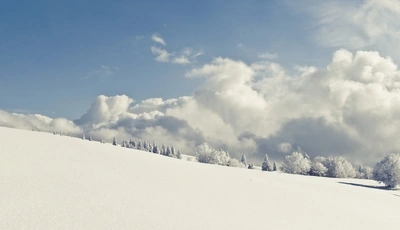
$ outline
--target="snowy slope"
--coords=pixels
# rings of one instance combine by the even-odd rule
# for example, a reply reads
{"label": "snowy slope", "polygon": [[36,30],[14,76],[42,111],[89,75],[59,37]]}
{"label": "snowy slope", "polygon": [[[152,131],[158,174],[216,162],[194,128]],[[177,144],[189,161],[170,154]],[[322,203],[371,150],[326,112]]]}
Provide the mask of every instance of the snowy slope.
{"label": "snowy slope", "polygon": [[145,229],[188,229],[192,230],[207,229],[400,229],[400,191],[391,191],[339,183],[343,182],[367,185],[378,185],[373,181],[349,179],[333,179],[291,175],[209,165],[170,158],[145,152],[62,136],[56,136],[51,134],[5,128],[0,128],[0,229]]}

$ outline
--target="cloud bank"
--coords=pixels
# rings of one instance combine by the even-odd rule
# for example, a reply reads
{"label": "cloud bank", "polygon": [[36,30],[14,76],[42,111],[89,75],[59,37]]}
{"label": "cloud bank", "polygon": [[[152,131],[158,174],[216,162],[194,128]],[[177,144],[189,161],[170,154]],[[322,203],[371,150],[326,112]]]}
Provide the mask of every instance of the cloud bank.
{"label": "cloud bank", "polygon": [[358,51],[354,53],[341,49],[333,54],[331,62],[323,69],[307,66],[296,67],[293,75],[277,63],[265,60],[249,64],[241,61],[224,58],[216,58],[212,62],[191,70],[185,75],[189,78],[204,78],[205,82],[192,95],[168,100],[153,98],[138,102],[124,95],[108,97],[103,95],[98,96],[87,112],[75,121],[69,121],[61,118],[53,119],[39,115],[24,115],[0,111],[0,125],[4,126],[49,131],[58,131],[79,135],[84,132],[94,138],[109,141],[115,136],[120,140],[131,138],[153,141],[173,145],[185,153],[192,154],[196,146],[207,141],[212,147],[227,149],[235,158],[245,153],[251,161],[260,161],[267,152],[275,160],[282,159],[284,155],[294,150],[306,151],[311,157],[318,156],[341,155],[357,163],[374,163],[383,157],[386,153],[400,150],[400,143],[396,140],[400,133],[400,70],[390,57],[383,57],[377,52]]}

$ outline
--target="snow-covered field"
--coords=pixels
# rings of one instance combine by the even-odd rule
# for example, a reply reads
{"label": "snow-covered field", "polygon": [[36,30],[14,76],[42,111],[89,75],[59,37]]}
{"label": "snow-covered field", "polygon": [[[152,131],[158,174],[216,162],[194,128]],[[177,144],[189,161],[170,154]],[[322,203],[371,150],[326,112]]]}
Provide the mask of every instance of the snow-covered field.
{"label": "snow-covered field", "polygon": [[58,135],[5,128],[0,128],[0,229],[10,230],[35,229],[150,229],[176,230],[219,229],[373,229],[400,229],[400,191],[373,188],[378,184],[374,181],[350,179],[333,179],[273,173],[203,164],[170,158],[164,156]]}

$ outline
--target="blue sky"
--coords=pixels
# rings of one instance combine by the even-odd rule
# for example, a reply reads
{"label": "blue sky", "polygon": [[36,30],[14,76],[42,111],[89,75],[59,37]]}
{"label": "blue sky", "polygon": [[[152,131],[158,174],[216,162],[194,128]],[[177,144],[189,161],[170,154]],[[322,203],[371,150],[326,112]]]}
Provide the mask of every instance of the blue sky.
{"label": "blue sky", "polygon": [[[95,97],[101,94],[110,95],[125,94],[138,101],[152,97],[173,98],[185,95],[191,95],[201,80],[184,78],[184,74],[193,66],[199,66],[219,56],[250,62],[257,60],[259,54],[264,52],[277,53],[281,64],[288,67],[296,65],[324,65],[329,61],[332,51],[328,49],[322,50],[310,39],[312,29],[309,18],[306,13],[298,11],[283,1],[236,1],[113,1],[3,1],[0,12],[0,108],[5,110],[43,114],[52,117],[63,117],[74,119],[84,113]],[[150,48],[154,43],[151,39],[152,34],[158,34],[166,41],[168,50],[178,51],[188,47],[204,52],[192,64],[183,66],[156,62]]]}

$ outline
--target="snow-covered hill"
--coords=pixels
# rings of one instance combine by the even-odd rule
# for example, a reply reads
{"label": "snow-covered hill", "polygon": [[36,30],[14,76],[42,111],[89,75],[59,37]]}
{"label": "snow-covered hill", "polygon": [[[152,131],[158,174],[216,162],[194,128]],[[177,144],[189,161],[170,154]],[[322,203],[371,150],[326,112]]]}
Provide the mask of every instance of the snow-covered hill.
{"label": "snow-covered hill", "polygon": [[135,229],[140,230],[160,229],[167,230],[188,229],[192,230],[203,229],[393,229],[400,229],[400,191],[391,191],[374,188],[378,184],[372,181],[351,179],[333,179],[273,173],[203,164],[170,158],[158,155],[80,139],[43,133],[5,128],[0,128],[0,229],[97,229]]}

